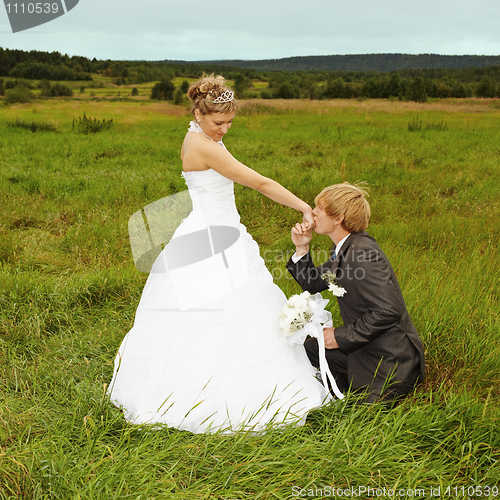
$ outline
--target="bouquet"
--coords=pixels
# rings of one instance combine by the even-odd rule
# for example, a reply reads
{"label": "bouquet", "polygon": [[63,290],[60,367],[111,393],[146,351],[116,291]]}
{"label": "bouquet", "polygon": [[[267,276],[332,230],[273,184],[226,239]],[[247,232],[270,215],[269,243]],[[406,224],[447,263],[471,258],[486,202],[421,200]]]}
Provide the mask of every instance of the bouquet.
{"label": "bouquet", "polygon": [[333,326],[331,313],[324,309],[329,301],[323,298],[319,292],[313,295],[306,291],[300,294],[290,297],[281,311],[279,315],[279,325],[289,345],[302,344],[308,336],[317,337],[324,327]]}
{"label": "bouquet", "polygon": [[[312,295],[306,291],[298,295],[294,295],[289,298],[279,315],[279,324],[289,345],[302,344],[308,336],[317,338],[319,346],[320,370],[322,379],[324,382],[328,379],[335,394],[339,399],[343,399],[344,395],[339,390],[329,368],[326,360],[323,331],[324,327],[333,327],[331,312],[324,310],[329,301],[324,299],[320,293]],[[322,275],[322,279],[329,283],[328,289],[334,296],[341,297],[348,292],[337,284],[334,276],[330,271]]]}
{"label": "bouquet", "polygon": [[286,303],[279,316],[279,321],[280,327],[283,331],[286,337],[292,336],[296,332],[304,328],[313,316],[313,312],[308,303],[310,296],[309,292],[305,291],[299,295],[292,296]]}

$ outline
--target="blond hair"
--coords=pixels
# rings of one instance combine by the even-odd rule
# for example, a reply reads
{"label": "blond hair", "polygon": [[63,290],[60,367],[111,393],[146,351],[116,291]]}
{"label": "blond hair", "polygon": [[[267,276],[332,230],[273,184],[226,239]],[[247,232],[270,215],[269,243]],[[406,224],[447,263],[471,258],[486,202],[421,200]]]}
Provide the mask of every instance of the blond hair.
{"label": "blond hair", "polygon": [[226,91],[233,91],[226,85],[224,77],[220,76],[208,75],[204,75],[197,81],[192,83],[189,87],[187,94],[191,102],[191,111],[194,115],[196,108],[204,115],[215,113],[232,113],[238,111],[238,104],[234,97],[232,101],[221,103],[213,103],[214,100]]}
{"label": "blond hair", "polygon": [[368,186],[364,183],[357,183],[355,186],[346,182],[330,186],[322,190],[315,198],[315,203],[323,208],[328,215],[337,218],[343,217],[342,226],[345,230],[351,233],[356,233],[367,229],[370,217],[370,207],[366,198],[368,195]]}

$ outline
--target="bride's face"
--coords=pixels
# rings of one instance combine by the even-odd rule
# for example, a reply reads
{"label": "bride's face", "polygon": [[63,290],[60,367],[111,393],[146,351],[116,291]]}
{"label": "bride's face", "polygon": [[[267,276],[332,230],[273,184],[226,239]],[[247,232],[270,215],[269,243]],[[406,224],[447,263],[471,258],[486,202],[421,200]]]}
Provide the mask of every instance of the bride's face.
{"label": "bride's face", "polygon": [[230,128],[235,115],[235,113],[215,113],[203,115],[196,110],[195,113],[196,118],[203,131],[211,138],[215,141],[220,141]]}

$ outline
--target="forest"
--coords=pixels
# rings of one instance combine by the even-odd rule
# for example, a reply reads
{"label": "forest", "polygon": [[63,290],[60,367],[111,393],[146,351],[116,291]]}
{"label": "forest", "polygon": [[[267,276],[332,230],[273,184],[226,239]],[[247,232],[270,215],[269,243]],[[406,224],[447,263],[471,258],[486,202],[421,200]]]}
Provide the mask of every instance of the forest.
{"label": "forest", "polygon": [[220,64],[256,69],[262,71],[266,70],[295,71],[303,70],[312,71],[375,71],[382,72],[399,71],[409,69],[417,70],[424,69],[435,69],[450,68],[461,69],[473,67],[477,68],[500,65],[500,56],[455,55],[421,54],[416,55],[410,54],[395,54],[360,54],[316,56],[300,56],[277,59],[255,60],[234,60],[216,61]]}
{"label": "forest", "polygon": [[[151,92],[151,98],[173,100],[175,87],[171,82],[174,78],[187,80],[198,78],[203,72],[221,74],[233,84],[238,98],[289,99],[357,99],[376,98],[406,100],[422,102],[430,98],[500,97],[500,58],[492,56],[436,56],[419,59],[424,67],[416,68],[416,60],[411,56],[399,54],[374,54],[356,58],[352,56],[336,66],[332,62],[331,67],[352,69],[315,69],[281,70],[284,60],[275,60],[274,65],[268,63],[261,69],[231,65],[245,63],[250,65],[256,61],[217,61],[197,62],[175,61],[120,61],[91,59],[80,56],[70,56],[55,52],[27,51],[4,49],[0,47],[0,95],[4,95],[7,90],[22,86],[29,88],[34,85],[47,88],[46,81],[89,82],[90,88],[95,75],[100,75],[116,86],[127,86],[156,82],[168,90]],[[291,59],[303,59],[302,67],[314,68],[317,57]],[[395,66],[400,69],[387,71]],[[333,58],[342,56],[321,56]],[[181,90],[188,90],[185,84]],[[63,92],[55,95],[68,95]],[[443,66],[438,67],[439,60]]]}

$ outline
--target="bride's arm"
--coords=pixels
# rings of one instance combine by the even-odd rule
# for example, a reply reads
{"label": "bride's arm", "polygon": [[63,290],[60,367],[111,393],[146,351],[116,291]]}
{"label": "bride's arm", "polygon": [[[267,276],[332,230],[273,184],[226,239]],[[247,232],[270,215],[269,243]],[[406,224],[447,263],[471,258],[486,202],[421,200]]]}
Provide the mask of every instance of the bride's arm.
{"label": "bride's arm", "polygon": [[277,182],[258,173],[237,160],[225,149],[216,143],[203,143],[205,163],[208,167],[216,171],[225,177],[233,181],[254,189],[258,191],[274,201],[292,208],[303,213],[304,217],[304,222],[308,223],[309,228],[314,224],[311,207]]}

